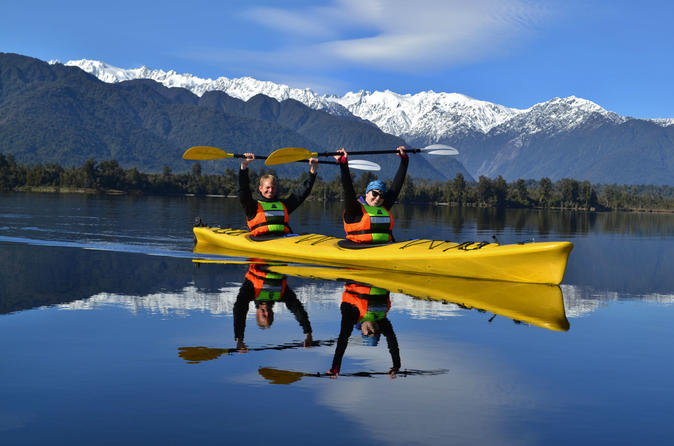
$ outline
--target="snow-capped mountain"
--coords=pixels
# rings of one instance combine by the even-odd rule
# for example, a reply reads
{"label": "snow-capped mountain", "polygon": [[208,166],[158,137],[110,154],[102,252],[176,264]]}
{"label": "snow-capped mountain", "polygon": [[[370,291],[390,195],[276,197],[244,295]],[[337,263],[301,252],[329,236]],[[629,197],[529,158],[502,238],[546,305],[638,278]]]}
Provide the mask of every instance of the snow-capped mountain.
{"label": "snow-capped mountain", "polygon": [[[69,61],[65,65],[76,66],[104,81],[111,83],[135,79],[151,79],[167,87],[183,87],[200,97],[209,91],[219,91],[245,102],[259,93],[279,101],[294,99],[313,109],[344,117],[360,118],[377,126],[385,133],[401,138],[408,144],[418,147],[434,143],[443,143],[458,147],[461,154],[450,162],[460,162],[473,179],[483,175],[494,178],[500,175],[506,180],[551,178],[554,182],[565,177],[598,183],[645,184],[671,184],[674,134],[674,119],[647,120],[621,116],[606,110],[594,102],[573,96],[551,99],[522,110],[474,99],[458,93],[439,93],[431,91],[403,95],[390,91],[350,92],[342,96],[319,95],[308,89],[300,89],[247,77],[232,79],[222,77],[215,79],[202,79],[189,74],[179,74],[174,71],[152,70],[146,67],[127,70],[88,60]],[[433,168],[442,172],[447,160],[433,159]]]}
{"label": "snow-capped mountain", "polygon": [[558,132],[575,128],[585,123],[594,115],[616,124],[624,122],[627,118],[622,117],[615,113],[607,111],[592,101],[572,96],[564,98],[554,98],[546,102],[535,105],[525,111],[514,116],[496,129],[498,134],[514,128],[518,129],[518,132],[529,135],[543,132],[552,135]]}
{"label": "snow-capped mountain", "polygon": [[[366,91],[350,92],[342,96],[318,95],[309,89],[300,89],[247,77],[233,79],[222,77],[215,79],[204,79],[188,74],[179,74],[174,71],[152,70],[144,66],[136,69],[122,69],[97,61],[83,59],[68,61],[65,65],[76,66],[108,83],[134,79],[152,79],[168,87],[183,87],[200,96],[208,91],[217,90],[239,99],[246,100],[259,93],[279,100],[294,99],[314,109],[323,110],[336,115],[353,115],[372,122],[385,132],[401,137],[414,144],[428,144],[448,139],[466,132],[487,133],[492,129],[505,123],[521,128],[527,133],[568,130],[584,122],[589,115],[596,113],[616,122],[626,119],[605,110],[593,102],[576,97],[558,98],[521,110],[474,99],[458,93],[438,93],[431,91],[402,95],[388,90],[371,92]],[[657,120],[662,125],[671,125],[674,120]]]}
{"label": "snow-capped mountain", "polygon": [[458,93],[436,93],[432,91],[401,95],[388,90],[384,91],[349,93],[341,97],[329,97],[356,116],[374,123],[386,132],[416,143],[433,143],[453,135],[468,131],[487,132],[492,128],[520,114],[522,110],[510,108],[484,101],[480,101]]}
{"label": "snow-capped mountain", "polygon": [[314,93],[309,89],[292,88],[288,86],[267,81],[261,81],[250,77],[234,78],[220,77],[216,79],[204,79],[188,74],[179,74],[174,71],[152,70],[144,66],[133,69],[124,69],[115,67],[99,61],[83,59],[65,62],[66,66],[76,66],[105,82],[113,83],[136,79],[150,79],[169,87],[178,87],[188,89],[199,97],[208,91],[221,91],[235,98],[246,101],[257,94],[262,94],[280,101],[291,99],[297,100],[314,109],[323,110],[336,115],[349,115],[350,113],[340,105]]}

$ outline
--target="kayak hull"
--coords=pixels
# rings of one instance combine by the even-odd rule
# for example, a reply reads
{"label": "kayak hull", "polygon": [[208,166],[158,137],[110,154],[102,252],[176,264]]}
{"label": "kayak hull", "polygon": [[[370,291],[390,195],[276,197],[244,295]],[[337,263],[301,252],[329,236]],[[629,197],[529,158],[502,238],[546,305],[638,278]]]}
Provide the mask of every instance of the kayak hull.
{"label": "kayak hull", "polygon": [[316,234],[297,235],[264,241],[252,241],[248,231],[233,229],[206,227],[194,227],[194,233],[197,243],[195,252],[296,262],[303,262],[323,265],[359,267],[371,269],[529,283],[560,284],[563,279],[569,254],[573,247],[572,243],[564,241],[505,245],[484,242],[476,243],[471,242],[459,243],[422,239],[394,243],[363,249],[350,249],[339,246],[338,242],[344,239]]}

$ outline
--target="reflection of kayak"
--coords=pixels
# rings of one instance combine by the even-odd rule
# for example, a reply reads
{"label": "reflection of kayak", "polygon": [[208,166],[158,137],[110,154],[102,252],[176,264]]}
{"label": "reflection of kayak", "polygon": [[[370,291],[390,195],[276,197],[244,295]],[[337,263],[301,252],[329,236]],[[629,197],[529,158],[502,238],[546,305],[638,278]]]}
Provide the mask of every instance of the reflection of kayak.
{"label": "reflection of kayak", "polygon": [[268,270],[278,273],[295,276],[334,280],[345,280],[359,282],[422,299],[436,300],[454,303],[467,308],[473,308],[486,311],[523,322],[552,330],[565,331],[569,329],[569,323],[566,317],[561,289],[557,285],[531,284],[458,278],[405,273],[355,269],[299,266],[269,265]]}
{"label": "reflection of kayak", "polygon": [[569,241],[502,245],[484,242],[471,242],[459,243],[421,239],[359,249],[351,249],[340,246],[344,239],[316,234],[300,235],[253,242],[248,231],[205,227],[193,227],[197,243],[195,252],[247,257],[252,256],[268,259],[329,265],[362,267],[407,272],[531,283],[560,284],[563,278],[568,256],[573,246]]}

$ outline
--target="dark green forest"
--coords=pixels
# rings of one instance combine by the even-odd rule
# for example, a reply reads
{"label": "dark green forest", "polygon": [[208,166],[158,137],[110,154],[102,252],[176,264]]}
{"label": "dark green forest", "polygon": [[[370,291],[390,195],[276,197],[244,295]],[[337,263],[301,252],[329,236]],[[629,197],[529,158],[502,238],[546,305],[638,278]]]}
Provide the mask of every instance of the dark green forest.
{"label": "dark green forest", "polygon": [[[454,179],[445,182],[424,180],[408,177],[398,199],[404,203],[439,203],[462,206],[525,208],[554,208],[584,210],[674,211],[674,186],[597,184],[566,178],[553,182],[548,178],[507,182],[500,176],[494,179],[481,176],[477,182],[467,182],[460,172]],[[237,170],[229,168],[221,175],[203,173],[200,163],[193,163],[191,172],[175,174],[166,166],[161,173],[143,173],[134,168],[123,169],[116,160],[97,162],[91,158],[79,167],[64,167],[57,164],[18,164],[12,155],[0,154],[0,191],[33,191],[115,193],[158,195],[192,194],[197,195],[237,195]],[[342,193],[339,175],[327,180],[319,176],[309,199],[339,201]],[[356,191],[364,190],[366,184],[377,177],[369,171],[353,177]],[[309,174],[305,173],[296,179],[279,178],[280,190],[291,190]],[[257,171],[251,169],[251,184],[255,184],[260,174],[275,173],[273,169],[261,169]]]}

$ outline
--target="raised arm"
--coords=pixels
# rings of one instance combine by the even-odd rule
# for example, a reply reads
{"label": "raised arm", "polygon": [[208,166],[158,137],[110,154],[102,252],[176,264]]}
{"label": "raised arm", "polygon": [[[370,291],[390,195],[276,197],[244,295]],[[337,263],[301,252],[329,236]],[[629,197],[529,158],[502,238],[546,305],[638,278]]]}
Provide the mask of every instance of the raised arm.
{"label": "raised arm", "polygon": [[397,148],[400,159],[400,164],[389,190],[385,195],[383,206],[387,209],[390,209],[394,204],[401,190],[404,183],[409,162],[409,157],[404,151],[404,145]]}
{"label": "raised arm", "polygon": [[342,361],[348,342],[350,336],[354,326],[358,320],[359,315],[358,310],[354,305],[344,302],[341,303],[340,310],[342,315],[339,335],[333,358],[332,367],[327,373],[336,377],[339,373]]}
{"label": "raised arm", "polygon": [[344,218],[349,223],[360,220],[362,216],[362,209],[357,199],[348,165],[348,155],[345,149],[343,148],[339,150],[342,154],[335,157],[340,167],[341,182],[343,190],[345,213]]}
{"label": "raised arm", "polygon": [[246,279],[243,283],[240,289],[233,307],[234,333],[235,340],[237,344],[238,349],[247,351],[244,341],[247,314],[249,310],[250,303],[254,298],[254,288],[252,283]]}
{"label": "raised arm", "polygon": [[247,219],[253,218],[257,212],[257,201],[254,200],[250,189],[250,183],[248,166],[254,159],[254,155],[250,153],[245,153],[246,158],[242,158],[241,165],[239,171],[239,199]]}
{"label": "raised arm", "polygon": [[[295,317],[302,328],[305,338],[305,346],[310,346],[312,339],[312,330],[308,315],[303,305],[299,300],[294,292],[287,286],[283,299],[287,308]],[[306,344],[308,340],[309,345]]]}
{"label": "raised arm", "polygon": [[389,352],[391,356],[392,362],[392,367],[390,371],[391,376],[394,377],[399,370],[401,366],[401,362],[399,348],[397,338],[393,329],[391,322],[387,319],[379,320],[379,325],[382,333],[386,338]]}
{"label": "raised arm", "polygon": [[310,172],[309,177],[303,181],[293,193],[289,196],[286,199],[282,200],[286,207],[286,208],[290,214],[301,205],[304,200],[308,197],[311,192],[317,176],[316,172]]}

